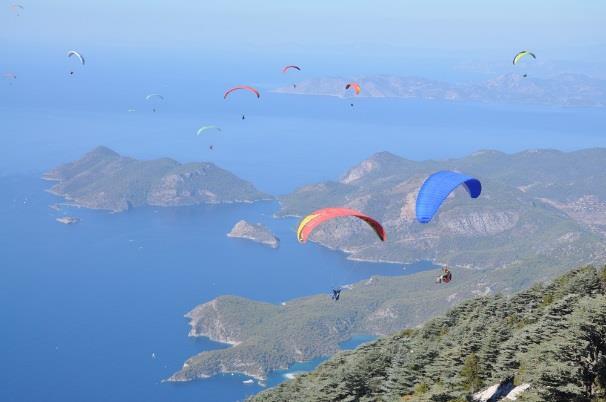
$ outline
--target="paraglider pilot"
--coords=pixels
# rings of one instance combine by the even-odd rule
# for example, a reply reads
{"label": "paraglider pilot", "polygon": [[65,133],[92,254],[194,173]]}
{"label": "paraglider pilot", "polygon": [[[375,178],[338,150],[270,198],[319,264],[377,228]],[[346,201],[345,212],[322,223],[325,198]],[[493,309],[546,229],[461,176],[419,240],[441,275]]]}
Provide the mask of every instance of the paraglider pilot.
{"label": "paraglider pilot", "polygon": [[333,289],[332,291],[333,293],[331,297],[333,300],[338,301],[340,297],[341,289]]}
{"label": "paraglider pilot", "polygon": [[449,283],[452,279],[452,274],[449,270],[448,267],[443,267],[442,270],[442,274],[437,278],[436,279],[436,283]]}

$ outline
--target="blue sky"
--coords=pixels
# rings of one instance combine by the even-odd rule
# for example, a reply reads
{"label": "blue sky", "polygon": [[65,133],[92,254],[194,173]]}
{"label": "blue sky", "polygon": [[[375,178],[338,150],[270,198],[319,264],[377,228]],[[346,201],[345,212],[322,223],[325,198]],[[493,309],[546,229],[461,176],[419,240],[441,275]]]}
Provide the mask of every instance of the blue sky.
{"label": "blue sky", "polygon": [[596,46],[606,44],[606,2],[600,0],[498,1],[475,0],[373,1],[347,0],[254,1],[248,0],[214,1],[187,0],[175,1],[143,0],[70,1],[66,0],[20,0],[25,9],[18,18],[10,10],[11,1],[0,2],[0,39],[3,43],[24,44],[32,46],[97,47],[126,47],[175,48],[192,51],[219,49],[227,52],[248,49],[294,52],[315,49],[320,52],[346,45],[355,51],[396,48],[450,51],[472,51],[485,49],[509,51],[520,48],[543,48],[550,51],[560,48]]}
{"label": "blue sky", "polygon": [[[485,66],[490,66],[490,75],[507,72],[514,54],[521,49],[532,49],[539,57],[536,66],[545,63],[555,65],[549,72],[576,72],[606,76],[606,1],[556,0],[543,1],[431,0],[416,1],[394,0],[298,0],[229,0],[206,1],[202,0],[100,0],[0,0],[0,72],[11,71],[22,77],[20,91],[10,101],[16,103],[18,95],[32,103],[31,93],[53,86],[54,91],[36,97],[54,97],[65,91],[65,76],[74,62],[65,57],[67,50],[78,49],[89,61],[76,90],[95,88],[98,93],[108,84],[130,86],[127,92],[160,91],[170,82],[181,80],[184,90],[203,81],[221,88],[235,82],[248,82],[262,86],[275,86],[276,71],[285,64],[299,64],[305,67],[300,78],[329,75],[348,76],[375,74],[413,75],[448,81],[486,79],[489,75],[476,74]],[[18,17],[9,5],[18,1],[24,8]],[[468,62],[473,66],[462,69],[457,65]]]}

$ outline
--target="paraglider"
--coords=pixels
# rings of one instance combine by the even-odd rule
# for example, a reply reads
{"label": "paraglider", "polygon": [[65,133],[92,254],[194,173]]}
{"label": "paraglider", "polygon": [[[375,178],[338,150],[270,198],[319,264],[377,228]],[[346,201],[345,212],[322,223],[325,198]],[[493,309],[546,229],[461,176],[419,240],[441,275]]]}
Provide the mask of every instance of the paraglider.
{"label": "paraglider", "polygon": [[70,58],[74,56],[79,60],[82,65],[85,65],[85,60],[82,55],[78,52],[73,50],[69,50],[67,54],[67,57]]}
{"label": "paraglider", "polygon": [[433,217],[449,194],[462,184],[472,198],[477,198],[481,195],[482,187],[480,181],[472,177],[453,171],[440,171],[433,174],[426,179],[418,193],[416,203],[416,217],[419,222],[424,224],[430,222]]}
{"label": "paraglider", "polygon": [[2,77],[8,80],[9,80],[9,85],[13,86],[12,85],[14,80],[16,80],[17,77],[15,73],[10,72],[6,72],[2,74]]}
{"label": "paraglider", "polygon": [[149,100],[147,101],[154,99],[164,100],[164,97],[162,95],[154,93],[155,94],[150,94],[146,96],[146,100]]}
{"label": "paraglider", "polygon": [[[81,65],[85,65],[85,60],[83,56],[78,52],[74,50],[71,50],[67,52],[67,57],[70,58],[74,57],[79,60],[79,61]],[[74,71],[73,70],[68,74],[73,75],[74,73]]]}
{"label": "paraglider", "polygon": [[215,148],[214,147],[213,145],[210,145],[209,148],[211,151]]}
{"label": "paraglider", "polygon": [[530,51],[524,50],[525,51],[521,51],[516,54],[513,60],[513,65],[516,65],[522,58],[526,56],[530,56],[534,59],[536,59],[536,55]]}
{"label": "paraglider", "polygon": [[337,301],[339,300],[342,289],[338,288],[339,289],[333,289],[332,292],[333,292],[331,298],[332,300]]}
{"label": "paraglider", "polygon": [[206,131],[211,130],[215,130],[219,132],[221,132],[222,131],[220,127],[212,125],[208,125],[210,126],[204,126],[200,128],[197,130],[197,134],[198,136],[205,132]]}
{"label": "paraglider", "polygon": [[375,232],[382,242],[386,240],[386,234],[384,228],[377,220],[356,210],[347,208],[325,208],[313,212],[305,217],[301,220],[297,230],[297,238],[301,243],[305,243],[312,232],[315,228],[324,222],[340,217],[354,217],[365,221]]}
{"label": "paraglider", "polygon": [[17,16],[20,16],[20,10],[24,10],[24,8],[22,5],[18,4],[11,4],[10,8],[11,8],[12,11],[16,13]]}
{"label": "paraglider", "polygon": [[[153,101],[157,102],[164,101],[164,97],[162,95],[155,93],[147,95],[145,99],[148,101]],[[156,107],[153,107],[151,111],[156,112]]]}
{"label": "paraglider", "polygon": [[257,98],[260,98],[260,94],[258,90],[250,86],[240,85],[242,86],[237,86],[232,88],[228,90],[224,93],[224,99],[228,99],[227,98],[232,92],[240,90],[245,90],[251,92],[256,95]]}
{"label": "paraglider", "polygon": [[301,71],[301,68],[299,66],[293,65],[286,65],[282,70],[283,73],[285,73],[290,69],[297,69],[295,70]]}
{"label": "paraglider", "polygon": [[[529,51],[525,50],[516,54],[513,60],[513,65],[516,65],[520,60],[526,56],[530,56],[534,59],[536,59],[536,58],[535,54]],[[521,76],[524,78],[527,78],[529,74],[525,73]]]}
{"label": "paraglider", "polygon": [[449,283],[452,279],[452,274],[448,268],[449,267],[443,267],[442,270],[441,275],[437,278],[436,279],[436,283],[440,284],[443,283]]}
{"label": "paraglider", "polygon": [[351,88],[354,90],[355,94],[355,95],[359,95],[361,91],[361,88],[359,84],[355,82],[350,82],[352,83],[348,83],[345,87],[346,90],[348,90]]}
{"label": "paraglider", "polygon": [[[294,69],[298,71],[301,71],[301,69],[299,66],[293,65],[286,65],[282,70],[283,73],[287,73],[289,69]],[[296,89],[297,85],[293,83],[293,88]]]}

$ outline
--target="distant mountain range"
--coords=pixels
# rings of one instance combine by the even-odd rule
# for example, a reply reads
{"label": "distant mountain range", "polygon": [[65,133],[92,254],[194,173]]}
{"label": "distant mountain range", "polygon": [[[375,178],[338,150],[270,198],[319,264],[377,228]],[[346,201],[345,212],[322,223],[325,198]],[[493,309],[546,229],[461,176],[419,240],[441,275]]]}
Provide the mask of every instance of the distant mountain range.
{"label": "distant mountain range", "polygon": [[[304,374],[251,398],[255,402],[370,401],[482,401],[515,400],[534,402],[602,401],[606,398],[606,295],[606,269],[585,268],[573,271],[555,280],[548,286],[538,285],[511,298],[500,296],[482,297],[462,303],[443,316],[436,318],[417,328],[404,330],[353,350],[339,353],[310,373]],[[485,392],[476,392],[490,386]]]}
{"label": "distant mountain range", "polygon": [[[561,74],[554,77],[544,78],[529,76],[524,78],[522,73],[517,74],[509,73],[481,83],[467,83],[455,84],[415,77],[401,77],[389,75],[380,75],[355,78],[362,88],[359,97],[382,98],[404,98],[428,100],[462,101],[508,103],[526,103],[559,106],[582,107],[606,107],[606,81],[578,74]],[[352,97],[351,93],[345,90],[345,85],[352,80],[338,77],[327,77],[307,80],[296,84],[296,89],[292,86],[275,89],[276,93],[346,97]]]}
{"label": "distant mountain range", "polygon": [[206,162],[182,164],[168,158],[146,161],[142,161],[122,156],[108,148],[99,146],[78,160],[62,165],[44,174],[43,179],[57,182],[49,191],[54,194],[64,197],[76,205],[88,208],[109,210],[117,212],[144,205],[159,206],[184,206],[208,203],[250,202],[273,198],[267,194],[260,192],[250,183],[243,180],[211,163]]}
{"label": "distant mountain range", "polygon": [[[360,210],[380,220],[388,232],[388,241],[382,243],[360,222],[349,220],[330,221],[313,232],[311,239],[330,248],[345,251],[352,259],[406,263],[423,260],[463,267],[492,268],[531,266],[558,267],[600,262],[606,258],[606,149],[590,149],[569,153],[550,150],[532,150],[510,155],[495,151],[480,151],[462,159],[414,162],[386,152],[374,155],[349,171],[340,180],[305,186],[288,195],[280,197],[281,208],[278,216],[302,216],[322,207],[343,206]],[[433,221],[425,225],[418,223],[415,218],[416,195],[424,179],[433,172],[444,169],[461,171],[478,178],[483,182],[483,194],[477,199],[470,199],[464,190],[459,189],[446,201]]]}

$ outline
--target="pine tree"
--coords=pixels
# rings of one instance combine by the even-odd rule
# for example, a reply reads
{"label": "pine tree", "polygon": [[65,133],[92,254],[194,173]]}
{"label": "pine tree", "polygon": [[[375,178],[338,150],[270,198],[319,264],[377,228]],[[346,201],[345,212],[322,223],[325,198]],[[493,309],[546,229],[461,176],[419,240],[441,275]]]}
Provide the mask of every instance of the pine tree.
{"label": "pine tree", "polygon": [[464,388],[468,391],[474,392],[478,390],[481,385],[481,381],[479,369],[479,361],[475,353],[471,353],[465,360],[460,374],[462,378],[462,384]]}

